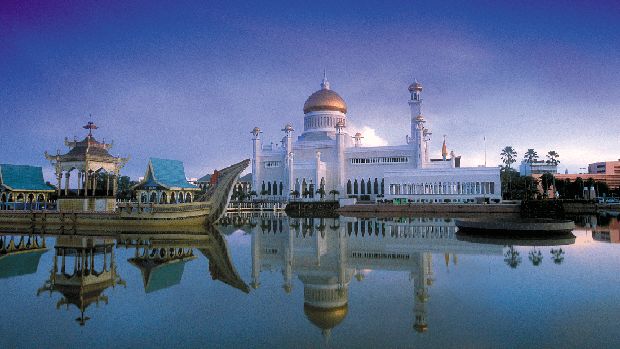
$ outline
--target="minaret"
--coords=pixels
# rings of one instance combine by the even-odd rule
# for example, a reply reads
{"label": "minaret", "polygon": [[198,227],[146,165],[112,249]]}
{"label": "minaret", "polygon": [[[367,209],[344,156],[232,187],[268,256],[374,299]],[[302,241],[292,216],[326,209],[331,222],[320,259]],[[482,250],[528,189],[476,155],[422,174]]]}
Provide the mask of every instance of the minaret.
{"label": "minaret", "polygon": [[336,145],[337,157],[338,169],[336,181],[337,189],[340,193],[340,197],[344,197],[345,191],[345,180],[346,176],[345,169],[345,152],[346,146],[345,141],[347,134],[343,132],[346,126],[344,121],[340,121],[335,125],[336,131]]}
{"label": "minaret", "polygon": [[361,145],[361,140],[364,138],[360,132],[358,132],[352,137],[354,140],[354,146],[356,147],[360,147]]}
{"label": "minaret", "polygon": [[253,136],[252,141],[253,139],[253,150],[252,173],[252,186],[253,190],[258,191],[261,175],[261,169],[260,164],[261,160],[262,146],[260,136],[262,132],[259,127],[255,127],[251,132]]}
{"label": "minaret", "polygon": [[422,101],[421,96],[422,86],[416,79],[415,82],[409,86],[410,98],[409,103],[411,111],[411,137],[408,139],[410,144],[413,148],[413,168],[422,168],[425,157],[425,142],[426,137],[424,124],[426,122],[421,113],[421,107]]}
{"label": "minaret", "polygon": [[286,184],[286,193],[283,195],[288,198],[293,190],[294,185],[293,180],[294,176],[293,165],[293,158],[292,137],[292,133],[294,130],[291,124],[289,123],[281,130],[285,132],[284,145],[285,154],[284,155],[285,172]]}

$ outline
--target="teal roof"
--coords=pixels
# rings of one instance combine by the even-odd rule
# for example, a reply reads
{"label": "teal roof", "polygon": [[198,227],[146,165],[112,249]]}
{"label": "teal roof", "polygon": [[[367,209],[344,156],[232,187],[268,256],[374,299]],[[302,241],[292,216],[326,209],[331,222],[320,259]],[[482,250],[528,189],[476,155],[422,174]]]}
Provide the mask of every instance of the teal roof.
{"label": "teal roof", "polygon": [[55,190],[53,187],[45,183],[41,167],[25,165],[0,164],[0,183],[8,189],[11,190],[46,191]]}
{"label": "teal roof", "polygon": [[168,188],[197,189],[199,188],[194,185],[190,184],[187,180],[185,175],[183,163],[181,161],[168,159],[150,158],[149,163],[149,169],[147,172],[147,178],[145,178],[145,183],[152,181]]}
{"label": "teal roof", "polygon": [[252,180],[252,173],[249,173],[239,178],[239,182],[251,182]]}
{"label": "teal roof", "polygon": [[212,175],[213,174],[208,174],[198,179],[196,182],[201,183],[206,183],[210,182]]}

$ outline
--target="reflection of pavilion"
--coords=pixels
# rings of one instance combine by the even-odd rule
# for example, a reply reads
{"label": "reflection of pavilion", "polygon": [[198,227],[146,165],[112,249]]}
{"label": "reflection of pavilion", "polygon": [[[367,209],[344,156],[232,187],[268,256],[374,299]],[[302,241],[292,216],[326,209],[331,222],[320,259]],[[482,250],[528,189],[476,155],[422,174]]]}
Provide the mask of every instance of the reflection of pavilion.
{"label": "reflection of pavilion", "polygon": [[142,274],[145,292],[149,293],[179,284],[183,275],[185,263],[196,259],[194,249],[198,250],[208,259],[209,269],[212,279],[221,281],[248,294],[250,288],[239,276],[232,262],[226,242],[218,232],[212,231],[212,227],[208,227],[205,235],[181,235],[172,237],[137,235],[119,235],[117,246],[136,249],[133,257],[128,260],[131,264],[139,268]]}
{"label": "reflection of pavilion", "polygon": [[413,283],[414,329],[420,333],[428,329],[426,320],[429,289],[433,282],[432,253],[446,254],[446,264],[451,253],[455,262],[458,254],[489,254],[502,256],[502,246],[472,244],[455,239],[456,228],[452,220],[429,218],[390,219],[326,218],[309,218],[267,217],[255,217],[252,230],[252,287],[260,287],[260,273],[265,270],[281,270],[283,275],[283,288],[287,293],[291,291],[293,274],[297,275],[304,285],[304,311],[308,319],[321,330],[324,336],[328,336],[333,328],[342,322],[347,315],[349,283],[353,276],[362,281],[366,270],[384,270],[408,272]]}
{"label": "reflection of pavilion", "polygon": [[98,306],[101,301],[107,304],[109,298],[102,293],[108,288],[114,287],[118,284],[125,285],[124,281],[117,275],[114,254],[114,241],[110,239],[104,239],[81,237],[71,237],[59,236],[56,241],[54,260],[50,277],[37,292],[38,295],[45,291],[51,292],[59,292],[63,296],[57,303],[57,308],[65,304],[68,310],[70,304],[75,305],[80,311],[80,317],[76,319],[82,327],[89,318],[84,315],[87,308],[94,303]]}
{"label": "reflection of pavilion", "polygon": [[33,235],[25,236],[18,236],[0,235],[0,279],[24,275],[32,274],[36,272],[38,267],[39,261],[42,255],[47,251],[45,237],[39,238]]}

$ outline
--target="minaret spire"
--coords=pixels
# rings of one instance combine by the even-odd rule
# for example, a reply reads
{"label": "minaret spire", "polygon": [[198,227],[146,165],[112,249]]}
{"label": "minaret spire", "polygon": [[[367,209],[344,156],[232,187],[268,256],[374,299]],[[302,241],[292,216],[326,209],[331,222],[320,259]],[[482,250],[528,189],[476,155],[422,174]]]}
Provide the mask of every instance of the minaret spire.
{"label": "minaret spire", "polygon": [[321,88],[324,89],[328,90],[330,89],[330,85],[328,79],[327,81],[326,73],[326,69],[324,69],[324,74],[323,79],[321,83]]}

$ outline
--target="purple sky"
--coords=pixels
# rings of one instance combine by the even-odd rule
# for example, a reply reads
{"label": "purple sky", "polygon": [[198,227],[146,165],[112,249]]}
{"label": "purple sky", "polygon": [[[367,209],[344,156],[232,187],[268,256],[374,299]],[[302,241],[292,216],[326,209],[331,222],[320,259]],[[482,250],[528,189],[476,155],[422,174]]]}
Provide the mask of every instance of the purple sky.
{"label": "purple sky", "polygon": [[409,127],[407,86],[415,77],[425,86],[423,111],[435,136],[431,147],[436,157],[440,154],[442,135],[447,134],[448,147],[463,156],[464,165],[475,166],[483,162],[483,136],[487,136],[488,164],[498,164],[500,148],[512,144],[521,155],[531,146],[541,154],[553,149],[560,153],[561,169],[577,172],[589,162],[620,159],[620,4],[611,2],[575,1],[525,1],[515,5],[497,1],[452,1],[441,5],[413,1],[292,4],[288,1],[260,3],[185,1],[3,1],[0,5],[0,162],[43,165],[47,176],[52,170],[42,152],[64,151],[63,138],[85,137],[82,127],[90,119],[100,126],[96,138],[116,141],[112,153],[132,156],[123,173],[136,177],[143,175],[149,156],[184,160],[188,176],[197,177],[252,155],[249,131],[255,126],[263,128],[265,141],[279,141],[283,124],[291,121],[299,134],[303,127],[303,102],[318,87],[325,68],[333,89],[347,101],[350,128],[376,134],[374,143],[403,144]]}

